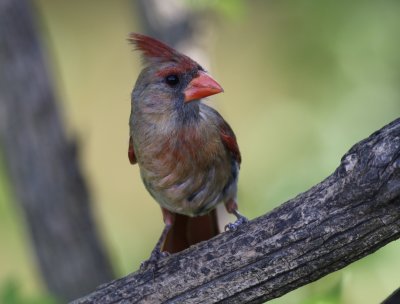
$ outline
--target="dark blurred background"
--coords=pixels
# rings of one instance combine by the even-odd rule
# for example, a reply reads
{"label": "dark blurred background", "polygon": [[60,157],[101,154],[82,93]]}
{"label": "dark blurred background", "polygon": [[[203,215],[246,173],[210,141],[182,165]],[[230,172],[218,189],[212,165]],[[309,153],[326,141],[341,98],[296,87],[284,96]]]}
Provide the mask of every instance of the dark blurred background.
{"label": "dark blurred background", "polygon": [[[20,202],[35,195],[24,193],[26,187],[18,183],[25,171],[14,166],[15,161],[24,169],[37,159],[12,160],[29,142],[28,130],[13,136],[20,129],[34,130],[24,120],[24,115],[12,116],[26,110],[25,104],[35,92],[35,83],[30,82],[23,69],[39,70],[28,66],[29,58],[25,53],[9,52],[8,48],[29,49],[23,45],[7,43],[14,40],[19,32],[32,38],[42,56],[42,66],[48,75],[39,83],[52,91],[44,108],[56,106],[60,130],[54,138],[65,138],[70,156],[43,162],[53,168],[68,161],[67,168],[78,168],[72,172],[78,185],[74,191],[84,191],[82,197],[73,199],[77,207],[72,211],[62,211],[57,216],[70,215],[83,206],[88,219],[81,227],[87,227],[94,245],[101,253],[94,265],[107,269],[101,274],[104,280],[123,276],[135,270],[149,255],[163,226],[160,210],[142,184],[137,167],[130,166],[127,158],[128,120],[130,109],[130,94],[140,69],[140,59],[126,40],[130,31],[150,34],[170,43],[199,61],[225,89],[225,93],[213,97],[209,102],[223,114],[236,133],[243,159],[239,185],[240,210],[251,219],[261,215],[317,183],[334,171],[343,155],[352,145],[400,115],[400,1],[260,1],[229,0],[108,1],[104,0],[78,1],[44,0],[20,1],[0,0],[0,59],[0,89],[0,126],[3,130],[0,150],[0,303],[56,303],[85,292],[81,291],[60,291],[66,283],[55,284],[53,275],[61,277],[64,256],[50,265],[40,252],[40,246],[48,246],[42,238],[54,225],[37,230],[35,220],[52,207],[43,204],[35,216],[29,204]],[[351,304],[358,303],[371,304],[380,302],[400,285],[399,242],[393,242],[377,252],[344,269],[271,302],[277,304]],[[22,101],[22,110],[7,108],[7,92],[15,84],[15,100]],[[54,236],[63,252],[74,246],[61,243],[76,238],[63,231],[62,237]],[[46,140],[49,147],[54,143],[44,132],[38,132],[37,143]],[[41,170],[39,166],[29,172],[32,183]],[[20,3],[13,18],[6,9]],[[19,80],[21,75],[31,86],[29,90]],[[38,143],[35,151],[39,156],[43,146]],[[75,277],[72,269],[67,280]],[[55,198],[54,207],[62,201]]]}

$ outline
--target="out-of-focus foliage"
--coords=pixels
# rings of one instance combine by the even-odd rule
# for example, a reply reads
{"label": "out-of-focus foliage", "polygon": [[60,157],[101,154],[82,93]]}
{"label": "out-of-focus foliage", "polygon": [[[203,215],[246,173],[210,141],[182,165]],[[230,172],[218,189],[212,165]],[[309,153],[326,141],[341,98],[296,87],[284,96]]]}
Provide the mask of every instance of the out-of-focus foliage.
{"label": "out-of-focus foliage", "polygon": [[222,15],[223,17],[227,17],[232,19],[236,19],[240,17],[244,17],[247,12],[247,7],[246,1],[242,0],[231,0],[227,1],[211,0],[185,0],[189,6],[194,9],[201,10],[206,10],[218,13]]}
{"label": "out-of-focus foliage", "polygon": [[[186,1],[197,9],[214,11],[205,15],[211,28],[209,49],[212,75],[224,86],[225,93],[215,96],[210,101],[230,123],[237,135],[243,158],[239,187],[240,210],[251,218],[262,214],[312,186],[334,171],[342,155],[354,144],[400,115],[400,1],[320,1],[314,0],[292,1]],[[120,277],[134,270],[149,254],[162,228],[161,214],[157,205],[144,189],[136,166],[130,166],[127,158],[128,122],[130,107],[130,93],[140,69],[140,57],[125,40],[129,32],[140,31],[138,16],[132,1],[86,1],[36,0],[44,43],[47,47],[49,63],[67,123],[69,134],[78,138],[82,164],[89,180],[96,204],[96,215]],[[352,303],[376,304],[398,287],[399,243],[395,241],[374,254],[316,282],[270,302],[276,304]],[[6,286],[7,278],[15,277],[24,289],[16,294],[42,294],[22,222],[11,200],[3,163],[0,167],[0,286]]]}
{"label": "out-of-focus foliage", "polygon": [[316,292],[311,295],[306,299],[301,302],[300,304],[333,304],[340,303],[342,287],[341,289],[341,280],[339,280],[332,286],[327,285],[329,289],[323,288],[327,290],[321,290],[320,292]]}
{"label": "out-of-focus foliage", "polygon": [[54,304],[57,302],[49,296],[42,296],[28,297],[23,294],[21,288],[17,282],[13,280],[10,280],[5,282],[3,285],[0,285],[0,303],[5,304]]}

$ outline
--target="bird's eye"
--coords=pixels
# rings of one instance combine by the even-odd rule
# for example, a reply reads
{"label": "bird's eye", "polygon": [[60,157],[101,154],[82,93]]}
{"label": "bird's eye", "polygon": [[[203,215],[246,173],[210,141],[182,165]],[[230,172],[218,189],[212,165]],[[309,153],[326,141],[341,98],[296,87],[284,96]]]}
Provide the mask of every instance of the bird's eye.
{"label": "bird's eye", "polygon": [[179,79],[177,75],[168,75],[165,79],[166,83],[170,86],[174,86],[178,84],[179,83]]}

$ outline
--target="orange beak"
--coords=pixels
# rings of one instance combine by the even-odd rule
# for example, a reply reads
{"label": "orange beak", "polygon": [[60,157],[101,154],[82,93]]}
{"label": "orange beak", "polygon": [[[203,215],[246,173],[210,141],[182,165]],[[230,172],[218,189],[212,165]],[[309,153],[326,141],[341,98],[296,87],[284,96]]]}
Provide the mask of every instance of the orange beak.
{"label": "orange beak", "polygon": [[184,89],[185,102],[189,102],[194,100],[198,100],[205,97],[220,93],[224,91],[222,87],[209,75],[203,71],[199,71],[199,76],[195,78],[190,82],[185,90]]}

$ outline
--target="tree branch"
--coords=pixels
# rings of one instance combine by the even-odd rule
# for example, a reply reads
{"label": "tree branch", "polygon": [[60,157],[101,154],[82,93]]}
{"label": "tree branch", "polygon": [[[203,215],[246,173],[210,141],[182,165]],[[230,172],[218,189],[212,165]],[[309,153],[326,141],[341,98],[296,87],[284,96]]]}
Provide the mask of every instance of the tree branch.
{"label": "tree branch", "polygon": [[75,301],[74,303],[221,303],[260,303],[275,298],[337,270],[375,251],[400,236],[400,119],[397,119],[350,149],[343,157],[340,165],[333,174],[315,186],[267,214],[253,220],[236,231],[223,233],[212,239],[198,244],[162,260],[155,271],[137,272],[99,287],[95,292]]}

